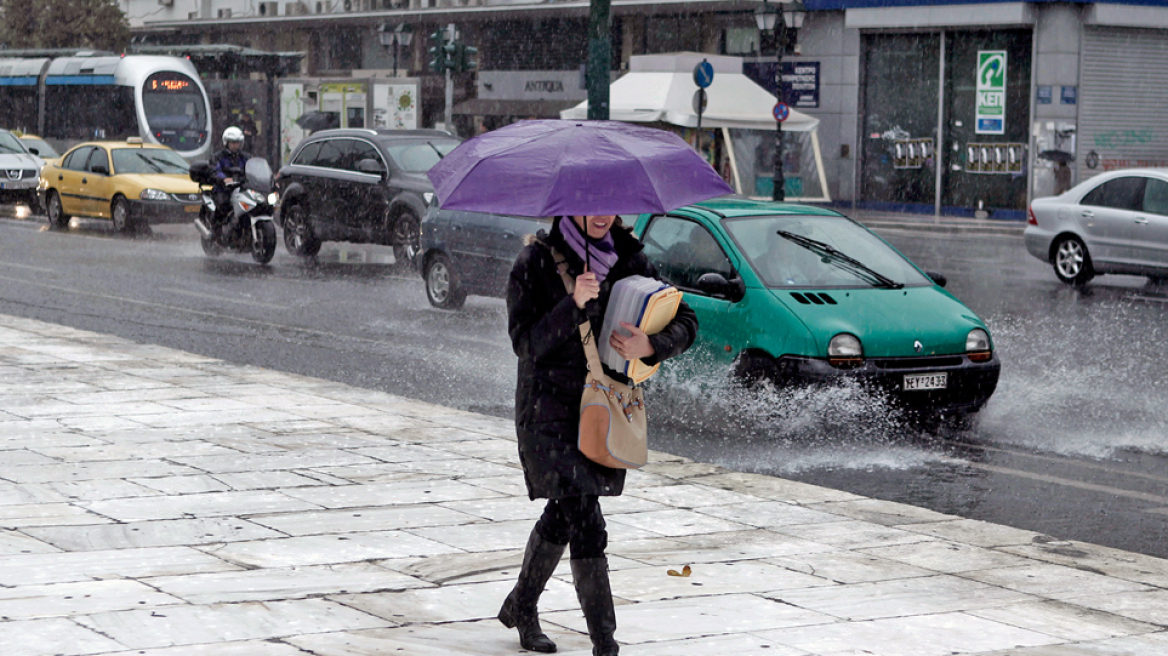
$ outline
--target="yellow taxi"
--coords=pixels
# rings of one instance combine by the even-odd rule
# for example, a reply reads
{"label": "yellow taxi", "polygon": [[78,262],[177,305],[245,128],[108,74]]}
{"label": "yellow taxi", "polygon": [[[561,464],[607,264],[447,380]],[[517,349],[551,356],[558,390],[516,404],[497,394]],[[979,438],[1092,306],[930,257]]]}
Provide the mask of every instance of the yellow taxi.
{"label": "yellow taxi", "polygon": [[142,143],[141,138],[131,138],[123,142],[104,141],[83,143],[67,151],[58,162],[46,164],[41,174],[46,208],[51,228],[65,228],[72,216],[111,219],[118,230],[127,233],[146,231],[150,224],[190,222],[198,215],[202,202],[199,186],[190,180],[188,163],[168,147]]}

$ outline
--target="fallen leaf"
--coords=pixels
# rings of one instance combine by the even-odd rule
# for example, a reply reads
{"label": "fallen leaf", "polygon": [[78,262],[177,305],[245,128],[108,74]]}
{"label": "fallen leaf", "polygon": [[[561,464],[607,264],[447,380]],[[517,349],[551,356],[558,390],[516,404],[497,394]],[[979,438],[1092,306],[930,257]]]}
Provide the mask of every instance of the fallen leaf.
{"label": "fallen leaf", "polygon": [[685,577],[689,577],[693,571],[689,565],[685,565],[680,573],[676,570],[671,569],[667,571],[668,576]]}

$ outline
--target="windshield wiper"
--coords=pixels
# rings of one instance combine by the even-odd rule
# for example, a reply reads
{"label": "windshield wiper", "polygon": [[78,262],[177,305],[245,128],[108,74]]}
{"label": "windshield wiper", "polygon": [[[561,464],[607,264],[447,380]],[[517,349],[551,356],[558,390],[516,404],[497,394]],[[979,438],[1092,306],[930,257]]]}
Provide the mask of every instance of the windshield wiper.
{"label": "windshield wiper", "polygon": [[439,155],[440,160],[444,158],[444,154],[440,150],[440,149],[431,142],[427,141],[426,143]]}
{"label": "windshield wiper", "polygon": [[905,285],[889,278],[836,249],[829,244],[784,230],[777,230],[778,235],[809,250],[822,256],[825,262],[832,264],[867,281],[874,286],[891,289],[901,289]]}
{"label": "windshield wiper", "polygon": [[154,160],[148,157],[141,153],[135,153],[137,156],[160,173],[165,173],[164,169],[157,164]]}

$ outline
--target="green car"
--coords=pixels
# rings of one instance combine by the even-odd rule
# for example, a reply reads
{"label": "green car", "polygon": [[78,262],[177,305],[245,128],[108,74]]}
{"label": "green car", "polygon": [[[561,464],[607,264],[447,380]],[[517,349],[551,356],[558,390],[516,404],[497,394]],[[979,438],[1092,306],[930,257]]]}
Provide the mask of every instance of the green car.
{"label": "green car", "polygon": [[778,385],[828,383],[850,377],[883,391],[910,408],[957,414],[977,412],[996,388],[1000,368],[987,327],[968,307],[941,287],[945,279],[925,273],[879,237],[855,221],[831,210],[795,204],[720,198],[663,214],[638,216],[635,230],[660,275],[685,293],[685,299],[698,315],[700,326],[693,362],[712,362],[730,369],[747,384],[766,379]]}

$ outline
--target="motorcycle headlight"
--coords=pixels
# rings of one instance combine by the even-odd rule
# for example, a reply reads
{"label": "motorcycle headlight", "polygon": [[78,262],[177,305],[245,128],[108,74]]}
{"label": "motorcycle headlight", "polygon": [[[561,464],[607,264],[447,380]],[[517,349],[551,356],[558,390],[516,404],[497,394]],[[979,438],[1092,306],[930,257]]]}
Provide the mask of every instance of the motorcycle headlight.
{"label": "motorcycle headlight", "polygon": [[434,197],[434,193],[430,192],[425,192],[422,194],[425,203],[428,207],[430,205]]}
{"label": "motorcycle headlight", "polygon": [[967,333],[966,346],[967,355],[972,362],[985,362],[992,358],[988,333],[984,329],[976,328]]}
{"label": "motorcycle headlight", "polygon": [[267,199],[268,204],[273,206],[277,204],[279,196],[277,192],[272,192],[268,194]]}
{"label": "motorcycle headlight", "polygon": [[841,333],[834,336],[831,340],[828,347],[828,359],[830,364],[839,368],[850,368],[860,366],[863,362],[863,351],[860,341],[856,336],[846,333]]}
{"label": "motorcycle headlight", "polygon": [[139,196],[141,200],[160,201],[168,200],[170,195],[165,192],[157,189],[144,189]]}

